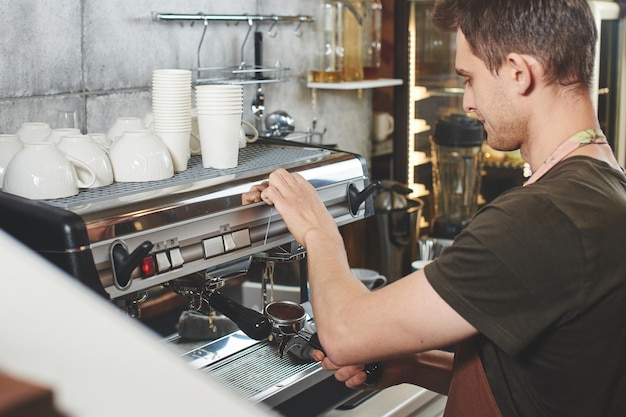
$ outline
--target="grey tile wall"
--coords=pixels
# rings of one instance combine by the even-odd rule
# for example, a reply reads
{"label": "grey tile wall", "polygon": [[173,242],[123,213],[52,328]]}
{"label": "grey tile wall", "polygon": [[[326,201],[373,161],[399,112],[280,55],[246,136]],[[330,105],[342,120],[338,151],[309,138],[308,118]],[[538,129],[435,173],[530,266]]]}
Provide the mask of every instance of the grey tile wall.
{"label": "grey tile wall", "polygon": [[[170,13],[315,15],[322,0],[234,0],[226,1],[186,0],[1,0],[0,9],[0,133],[14,133],[24,121],[46,121],[55,127],[57,110],[71,109],[77,112],[79,126],[83,132],[105,132],[118,116],[144,116],[151,108],[150,81],[152,70],[159,68],[187,68],[208,67],[254,63],[253,34],[249,36],[242,51],[242,47],[248,28],[248,23],[209,22],[202,47],[198,49],[204,27],[201,22],[189,23],[154,21],[153,12]],[[311,90],[306,88],[306,74],[312,63],[317,23],[298,26],[293,23],[276,24],[273,28],[264,22],[257,28],[264,33],[264,66],[274,66],[276,62],[289,69],[286,82],[263,85],[268,113],[279,109],[288,111],[296,120],[296,130],[304,130],[316,120],[319,129],[327,128],[325,143],[336,143],[342,148],[368,157],[370,152],[371,92],[318,90],[315,102]],[[252,84],[244,87],[244,118],[250,122],[253,118],[249,106],[257,86]]]}

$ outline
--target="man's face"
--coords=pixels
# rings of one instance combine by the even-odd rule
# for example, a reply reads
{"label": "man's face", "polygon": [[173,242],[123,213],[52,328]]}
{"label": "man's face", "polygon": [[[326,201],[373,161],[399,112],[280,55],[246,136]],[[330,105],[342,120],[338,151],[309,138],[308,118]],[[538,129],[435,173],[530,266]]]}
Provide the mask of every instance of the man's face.
{"label": "man's face", "polygon": [[[508,151],[519,149],[520,145],[525,138],[526,124],[516,108],[515,96],[506,71],[501,71],[497,74],[492,73],[486,66],[484,62],[472,53],[471,49],[463,33],[458,29],[457,38],[456,71],[464,79],[465,87],[463,102],[464,110],[469,113],[475,113],[476,117],[482,122],[488,136],[487,140],[490,146],[497,150]],[[501,69],[506,68],[506,62]]]}

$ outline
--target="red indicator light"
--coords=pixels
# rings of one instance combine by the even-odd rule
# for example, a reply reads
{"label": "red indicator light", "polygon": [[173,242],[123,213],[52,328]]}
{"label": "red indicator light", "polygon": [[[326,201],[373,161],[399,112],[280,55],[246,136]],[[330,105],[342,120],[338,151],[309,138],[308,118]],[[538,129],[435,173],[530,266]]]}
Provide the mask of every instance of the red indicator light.
{"label": "red indicator light", "polygon": [[144,257],[141,263],[141,270],[144,277],[147,277],[155,275],[156,271],[155,264],[154,260],[152,256]]}

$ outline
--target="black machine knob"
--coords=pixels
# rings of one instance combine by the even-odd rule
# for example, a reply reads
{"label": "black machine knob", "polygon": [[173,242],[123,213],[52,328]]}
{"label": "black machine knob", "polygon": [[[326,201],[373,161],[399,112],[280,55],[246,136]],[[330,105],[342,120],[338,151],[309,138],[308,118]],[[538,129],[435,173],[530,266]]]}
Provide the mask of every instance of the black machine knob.
{"label": "black machine knob", "polygon": [[360,192],[355,185],[351,183],[348,187],[348,201],[349,207],[351,214],[355,216],[357,213],[361,204],[381,185],[381,181],[374,181],[368,185]]}
{"label": "black machine knob", "polygon": [[129,254],[126,244],[122,241],[116,241],[111,245],[110,255],[114,281],[115,285],[122,290],[128,288],[131,282],[131,276],[132,272],[150,252],[153,246],[153,244],[149,241],[145,241]]}
{"label": "black machine knob", "polygon": [[217,291],[212,291],[208,297],[209,306],[222,313],[234,322],[246,335],[255,340],[262,340],[268,338],[272,332],[273,326],[270,320],[265,316],[259,312],[243,306],[232,300],[224,296]]}

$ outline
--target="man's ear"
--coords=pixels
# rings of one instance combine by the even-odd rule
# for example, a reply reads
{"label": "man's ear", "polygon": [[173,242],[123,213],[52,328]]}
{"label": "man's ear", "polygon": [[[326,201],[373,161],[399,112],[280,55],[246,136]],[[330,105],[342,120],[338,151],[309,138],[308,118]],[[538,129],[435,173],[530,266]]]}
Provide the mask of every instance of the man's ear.
{"label": "man's ear", "polygon": [[532,56],[515,53],[511,53],[507,55],[506,64],[502,71],[503,71],[503,75],[507,75],[520,95],[527,95],[532,91],[539,79],[541,68],[538,61]]}

